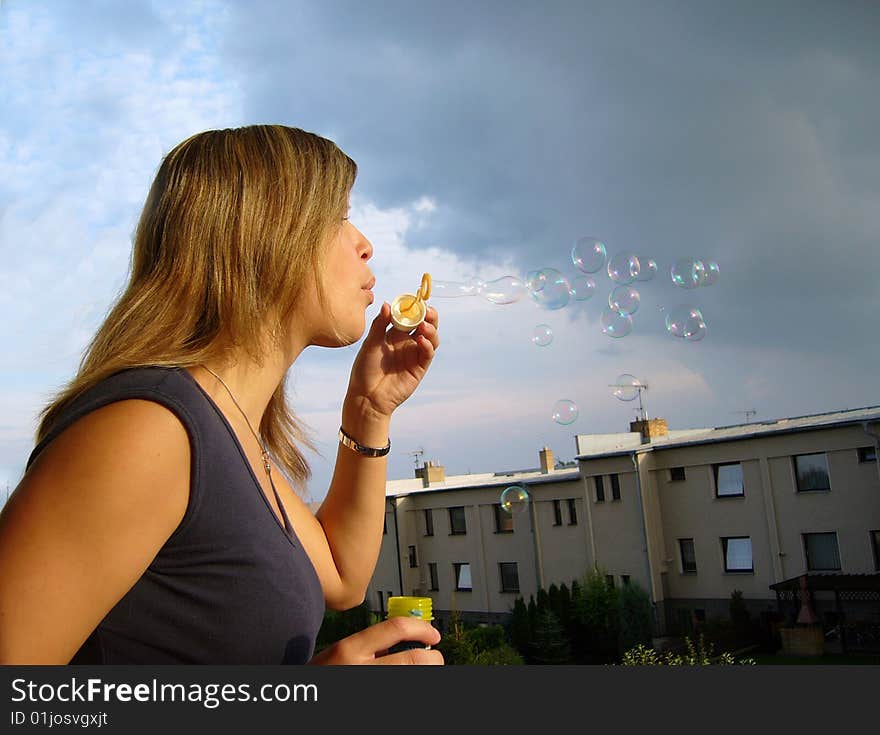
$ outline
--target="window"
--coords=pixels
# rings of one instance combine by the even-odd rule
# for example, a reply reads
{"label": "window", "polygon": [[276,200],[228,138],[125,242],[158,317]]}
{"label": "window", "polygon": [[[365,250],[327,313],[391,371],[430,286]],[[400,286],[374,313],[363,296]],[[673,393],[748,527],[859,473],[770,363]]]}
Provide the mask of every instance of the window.
{"label": "window", "polygon": [[433,515],[432,509],[424,509],[425,536],[434,536]]}
{"label": "window", "polygon": [[674,467],[670,469],[670,481],[675,482],[685,481],[686,478],[685,469],[684,467]]}
{"label": "window", "polygon": [[387,516],[383,518],[383,535],[387,534]]}
{"label": "window", "polygon": [[493,505],[495,518],[495,533],[513,533],[514,529],[513,524],[513,518],[512,514],[505,511],[499,503]]}
{"label": "window", "polygon": [[836,571],[841,569],[837,536],[836,532],[825,532],[821,533],[803,533],[805,555],[808,571]]}
{"label": "window", "polygon": [[595,478],[596,502],[604,502],[605,499],[603,477],[601,476],[596,476]]}
{"label": "window", "polygon": [[794,457],[796,479],[798,492],[804,492],[830,490],[830,483],[826,456],[823,452],[818,454],[800,455]]}
{"label": "window", "polygon": [[418,566],[416,552],[416,548],[414,545],[410,545],[408,548],[409,568],[414,568]]}
{"label": "window", "polygon": [[614,588],[615,587],[614,580],[614,576],[609,574],[605,576],[607,586],[610,588]]}
{"label": "window", "polygon": [[684,538],[679,540],[681,567],[682,572],[688,574],[697,573],[694,542],[692,538]]}
{"label": "window", "polygon": [[578,519],[577,520],[576,500],[573,498],[569,498],[567,501],[569,517],[569,525],[577,525]]}
{"label": "window", "polygon": [[385,610],[384,606],[383,593],[380,589],[377,593],[379,604],[379,610],[380,612],[384,612]]}
{"label": "window", "polygon": [[453,563],[455,583],[456,583],[456,591],[472,591],[472,586],[471,571],[469,563]]}
{"label": "window", "polygon": [[741,463],[737,462],[735,463],[726,463],[714,465],[715,491],[715,497],[723,497],[744,496],[744,489]]}
{"label": "window", "polygon": [[875,570],[880,571],[880,530],[872,530],[870,532]]}
{"label": "window", "polygon": [[860,463],[869,462],[876,462],[876,446],[869,446],[867,447],[862,447],[858,449],[858,460]]}
{"label": "window", "polygon": [[558,526],[562,525],[561,502],[558,498],[553,500],[553,505],[554,521],[553,525]]}
{"label": "window", "polygon": [[450,535],[459,535],[466,534],[466,525],[464,507],[462,506],[449,508]]}
{"label": "window", "polygon": [[499,566],[501,582],[501,592],[519,592],[518,568],[516,562],[500,562]]}
{"label": "window", "polygon": [[752,549],[750,537],[726,537],[721,539],[724,558],[724,566],[725,572],[753,572]]}
{"label": "window", "polygon": [[620,500],[620,489],[619,478],[618,474],[611,474],[610,478],[612,494],[612,500]]}
{"label": "window", "polygon": [[628,586],[630,583],[630,575],[621,575],[621,582],[623,586]]}
{"label": "window", "polygon": [[433,562],[429,562],[428,566],[430,585],[430,591],[438,591],[439,587],[438,580],[437,563]]}

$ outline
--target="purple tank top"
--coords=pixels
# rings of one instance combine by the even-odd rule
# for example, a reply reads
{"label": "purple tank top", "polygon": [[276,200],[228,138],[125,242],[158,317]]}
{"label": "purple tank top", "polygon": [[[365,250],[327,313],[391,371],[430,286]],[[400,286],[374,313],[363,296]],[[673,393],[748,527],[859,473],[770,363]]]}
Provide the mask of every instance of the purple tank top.
{"label": "purple tank top", "polygon": [[79,396],[61,415],[50,432],[36,447],[29,458],[28,467],[45,446],[76,420],[94,410],[119,400],[140,399],[157,402],[174,412],[188,432],[191,451],[190,497],[183,519],[140,578],[104,618],[72,659],[72,664],[303,664],[311,658],[324,610],[323,593],[315,571],[285,513],[283,526],[267,501],[235,435],[222,413],[185,369],[150,367],[120,371]]}

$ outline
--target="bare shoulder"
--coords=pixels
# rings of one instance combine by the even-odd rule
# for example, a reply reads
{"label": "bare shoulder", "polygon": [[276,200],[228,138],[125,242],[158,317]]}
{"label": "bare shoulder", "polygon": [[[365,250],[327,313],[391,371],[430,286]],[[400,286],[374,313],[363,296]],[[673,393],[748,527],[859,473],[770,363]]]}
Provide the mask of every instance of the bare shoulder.
{"label": "bare shoulder", "polygon": [[32,484],[46,487],[44,492],[69,494],[75,486],[80,503],[89,496],[107,502],[117,497],[130,506],[142,496],[152,504],[157,512],[173,512],[177,525],[185,510],[189,492],[190,445],[187,431],[179,419],[171,410],[154,401],[135,399],[115,402],[87,414],[62,432],[38,456],[22,482],[23,489]]}
{"label": "bare shoulder", "polygon": [[106,614],[144,572],[183,518],[189,498],[190,446],[187,431],[175,414],[161,405],[147,400],[124,400],[93,411],[60,433],[38,456],[0,514],[0,661],[26,663],[66,663]]}

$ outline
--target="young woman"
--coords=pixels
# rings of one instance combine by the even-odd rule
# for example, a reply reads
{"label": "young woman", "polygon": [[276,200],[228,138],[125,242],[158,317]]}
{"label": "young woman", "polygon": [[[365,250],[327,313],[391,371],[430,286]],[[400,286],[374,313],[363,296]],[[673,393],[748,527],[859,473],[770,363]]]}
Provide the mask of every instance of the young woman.
{"label": "young woman", "polygon": [[382,655],[402,639],[437,644],[440,634],[426,622],[404,619],[384,621],[311,657],[325,607],[345,610],[362,602],[378,556],[384,519],[386,464],[391,414],[420,384],[439,346],[436,310],[410,335],[390,328],[390,307],[384,302],[356,357],[342,406],[338,453],[329,492],[315,515],[298,496],[310,472],[300,447],[308,442],[284,395],[284,377],[306,346],[339,347],[361,339],[375,280],[369,268],[372,245],[346,217],[357,165],[330,141],[298,129],[275,125],[203,132],[179,144],[164,158],[151,188],[135,236],[129,284],[88,347],[77,375],[44,411],[27,471],[0,515],[0,664],[96,663],[443,663],[439,651],[418,650]]}

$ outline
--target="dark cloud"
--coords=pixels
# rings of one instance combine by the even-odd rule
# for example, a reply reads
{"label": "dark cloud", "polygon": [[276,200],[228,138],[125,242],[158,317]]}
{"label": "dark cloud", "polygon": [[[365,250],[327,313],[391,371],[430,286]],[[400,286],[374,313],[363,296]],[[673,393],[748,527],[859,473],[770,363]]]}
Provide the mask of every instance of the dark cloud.
{"label": "dark cloud", "polygon": [[[880,126],[880,99],[876,94],[880,55],[872,29],[879,27],[880,7],[870,3],[614,3],[478,3],[420,7],[402,3],[365,4],[329,3],[287,17],[281,4],[265,2],[253,4],[236,20],[235,58],[261,80],[248,101],[253,115],[306,123],[337,138],[362,163],[361,191],[381,205],[396,205],[428,193],[441,203],[431,225],[409,236],[415,247],[437,245],[491,260],[512,252],[525,270],[562,262],[573,239],[587,233],[604,237],[611,251],[631,250],[657,258],[668,301],[692,301],[713,312],[713,330],[733,341],[842,349],[870,327],[869,305],[877,303],[880,172],[876,133]],[[715,292],[669,293],[668,268],[682,254],[715,259],[722,265],[722,280]],[[876,361],[878,348],[863,343],[857,351]]]}

